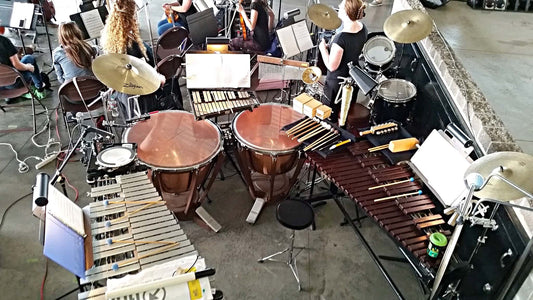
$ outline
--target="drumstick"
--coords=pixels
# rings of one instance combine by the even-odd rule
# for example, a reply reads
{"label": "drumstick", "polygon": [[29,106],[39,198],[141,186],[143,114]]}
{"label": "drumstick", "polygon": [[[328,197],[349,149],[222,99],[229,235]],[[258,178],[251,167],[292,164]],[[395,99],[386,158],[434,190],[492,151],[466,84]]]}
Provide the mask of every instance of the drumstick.
{"label": "drumstick", "polygon": [[288,137],[290,135],[294,135],[298,132],[302,132],[301,131],[306,129],[307,128],[316,124],[313,120],[312,122],[309,123],[304,126],[302,126],[299,128],[295,130],[290,132],[291,133],[287,133]]}
{"label": "drumstick", "polygon": [[323,146],[338,138],[339,136],[340,135],[336,132],[333,132],[333,134],[328,136],[327,138],[323,140],[319,143],[312,147],[314,148],[310,149],[313,151],[317,150],[321,150],[323,147],[321,146]]}
{"label": "drumstick", "polygon": [[321,127],[321,124],[319,123],[303,131],[293,135],[293,137],[291,139],[293,140],[297,138],[299,138],[305,135],[309,132],[315,130],[319,127]]}
{"label": "drumstick", "polygon": [[321,151],[333,143],[335,143],[337,140],[339,136],[338,134],[334,136],[326,141],[321,145],[317,146],[317,150],[320,151]]}
{"label": "drumstick", "polygon": [[391,199],[402,197],[405,197],[415,195],[420,195],[422,194],[422,190],[417,190],[419,191],[407,193],[391,196],[379,198],[374,200],[374,202],[378,202]]}
{"label": "drumstick", "polygon": [[330,131],[323,136],[314,141],[304,148],[304,151],[306,151],[312,148],[331,136],[331,134],[335,134],[334,132]]}
{"label": "drumstick", "polygon": [[299,138],[298,141],[298,142],[302,142],[314,136],[319,133],[323,132],[325,130],[330,130],[331,128],[332,127],[328,124],[325,124],[328,126],[322,126],[319,128],[318,128],[304,136]]}
{"label": "drumstick", "polygon": [[313,121],[313,119],[307,118],[305,119],[293,127],[287,130],[286,133],[289,134],[299,128],[305,124],[307,124],[311,121]]}
{"label": "drumstick", "polygon": [[379,185],[377,186],[369,187],[368,190],[371,190],[383,187],[391,186],[394,185],[408,182],[412,182],[414,181],[414,177],[410,177],[409,179],[398,181],[391,183]]}

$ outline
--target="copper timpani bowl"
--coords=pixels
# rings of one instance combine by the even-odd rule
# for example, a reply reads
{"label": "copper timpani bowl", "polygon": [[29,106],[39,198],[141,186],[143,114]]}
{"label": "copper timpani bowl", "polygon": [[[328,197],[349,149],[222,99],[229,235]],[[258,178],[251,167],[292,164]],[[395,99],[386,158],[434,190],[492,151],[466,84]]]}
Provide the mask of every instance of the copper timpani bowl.
{"label": "copper timpani bowl", "polygon": [[249,162],[252,168],[256,171],[266,175],[275,174],[281,174],[287,172],[293,168],[297,159],[297,147],[301,144],[296,140],[292,140],[281,128],[304,117],[303,115],[293,110],[290,106],[276,103],[263,104],[251,111],[245,111],[236,116],[233,121],[233,131],[236,138],[243,147],[249,150]]}

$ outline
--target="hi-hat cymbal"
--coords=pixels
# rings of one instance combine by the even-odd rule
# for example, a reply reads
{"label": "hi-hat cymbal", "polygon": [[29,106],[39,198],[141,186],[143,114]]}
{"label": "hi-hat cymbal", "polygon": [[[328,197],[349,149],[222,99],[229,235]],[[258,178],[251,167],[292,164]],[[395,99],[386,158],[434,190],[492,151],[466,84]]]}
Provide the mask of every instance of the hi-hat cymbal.
{"label": "hi-hat cymbal", "polygon": [[318,81],[319,80],[322,73],[320,68],[313,66],[305,69],[302,74],[302,81],[307,84],[312,84]]}
{"label": "hi-hat cymbal", "polygon": [[161,83],[161,80],[156,70],[143,60],[126,54],[106,54],[98,57],[93,61],[92,66],[93,72],[98,79],[107,86],[119,92],[132,95],[144,95],[152,93],[158,89]]}
{"label": "hi-hat cymbal", "polygon": [[[529,193],[533,193],[533,156],[524,153],[516,152],[497,152],[482,157],[472,163],[465,173],[465,178],[472,173],[477,173],[487,179],[492,172],[496,173],[508,180]],[[474,193],[474,195],[480,198],[489,198],[504,201],[515,200],[526,196],[525,195],[497,177],[492,177],[483,189]]]}
{"label": "hi-hat cymbal", "polygon": [[433,23],[431,17],[427,14],[418,10],[404,10],[402,11],[398,11],[387,18],[384,24],[384,31],[387,37],[396,42],[401,43],[415,43],[427,37],[431,32]]}
{"label": "hi-hat cymbal", "polygon": [[341,26],[341,21],[338,17],[337,12],[331,7],[326,5],[320,4],[312,4],[308,9],[307,15],[311,20],[314,24],[321,28],[328,30],[332,30],[336,29]]}

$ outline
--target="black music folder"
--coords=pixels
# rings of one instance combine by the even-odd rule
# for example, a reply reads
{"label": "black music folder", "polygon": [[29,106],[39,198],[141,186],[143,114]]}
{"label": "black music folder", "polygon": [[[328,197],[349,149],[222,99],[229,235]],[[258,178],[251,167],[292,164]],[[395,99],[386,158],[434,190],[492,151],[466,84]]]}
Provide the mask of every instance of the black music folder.
{"label": "black music folder", "polygon": [[218,28],[217,21],[215,17],[213,12],[213,8],[210,8],[203,11],[190,15],[186,17],[189,30],[190,37],[194,45],[200,45],[206,43],[206,37],[214,37],[218,36]]}
{"label": "black music folder", "polygon": [[76,23],[81,30],[83,35],[83,39],[92,39],[101,37],[101,32],[104,26],[108,13],[106,6],[101,6],[92,10],[90,10],[70,15],[70,19]]}

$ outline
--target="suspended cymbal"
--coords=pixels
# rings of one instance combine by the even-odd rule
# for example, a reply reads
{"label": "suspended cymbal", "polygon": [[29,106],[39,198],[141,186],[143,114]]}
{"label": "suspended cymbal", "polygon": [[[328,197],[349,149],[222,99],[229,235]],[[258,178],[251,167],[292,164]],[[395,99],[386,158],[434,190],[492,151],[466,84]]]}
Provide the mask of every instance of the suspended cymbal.
{"label": "suspended cymbal", "polygon": [[[506,179],[512,182],[522,189],[533,194],[533,156],[524,153],[516,152],[497,152],[482,157],[472,163],[465,173],[465,178],[472,173],[477,173],[483,176],[486,181],[490,174],[494,172],[500,175]],[[515,200],[526,196],[497,177],[492,177],[483,189],[474,193],[474,195],[480,198],[489,198],[504,201]]]}
{"label": "suspended cymbal", "polygon": [[384,31],[387,37],[396,42],[401,43],[414,43],[423,39],[431,33],[433,23],[431,17],[427,14],[418,10],[404,10],[402,11],[398,11],[387,18],[384,24]]}
{"label": "suspended cymbal", "polygon": [[143,60],[126,54],[107,54],[98,57],[93,61],[92,66],[93,72],[98,79],[107,86],[115,90],[126,94],[135,95],[144,95],[152,93],[158,89],[161,83],[159,76],[156,70]]}
{"label": "suspended cymbal", "polygon": [[320,79],[320,77],[322,74],[321,69],[317,67],[313,66],[305,69],[302,74],[302,81],[307,84],[312,84],[316,82]]}
{"label": "suspended cymbal", "polygon": [[312,4],[308,9],[307,15],[314,24],[321,28],[328,30],[332,30],[336,29],[341,26],[341,21],[338,17],[337,12],[331,7],[326,5],[320,4]]}

